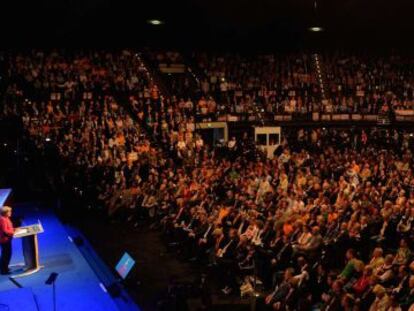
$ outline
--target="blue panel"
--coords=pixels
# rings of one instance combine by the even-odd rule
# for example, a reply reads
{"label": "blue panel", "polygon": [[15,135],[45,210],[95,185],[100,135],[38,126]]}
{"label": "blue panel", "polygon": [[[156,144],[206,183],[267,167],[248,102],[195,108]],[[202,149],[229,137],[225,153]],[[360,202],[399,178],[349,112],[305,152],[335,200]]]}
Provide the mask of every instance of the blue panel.
{"label": "blue panel", "polygon": [[0,189],[0,207],[4,205],[4,204],[11,192],[11,189]]}

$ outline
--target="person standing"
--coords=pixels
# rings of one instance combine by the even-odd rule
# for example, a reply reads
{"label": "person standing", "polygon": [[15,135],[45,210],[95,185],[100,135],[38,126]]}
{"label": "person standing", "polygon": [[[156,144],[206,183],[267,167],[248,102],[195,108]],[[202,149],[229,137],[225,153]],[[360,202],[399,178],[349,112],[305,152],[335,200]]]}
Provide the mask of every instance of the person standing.
{"label": "person standing", "polygon": [[0,273],[4,275],[5,274],[10,274],[9,265],[11,259],[12,253],[12,239],[15,231],[12,222],[11,223],[12,208],[7,206],[3,206],[0,210],[0,245],[1,249],[0,266]]}

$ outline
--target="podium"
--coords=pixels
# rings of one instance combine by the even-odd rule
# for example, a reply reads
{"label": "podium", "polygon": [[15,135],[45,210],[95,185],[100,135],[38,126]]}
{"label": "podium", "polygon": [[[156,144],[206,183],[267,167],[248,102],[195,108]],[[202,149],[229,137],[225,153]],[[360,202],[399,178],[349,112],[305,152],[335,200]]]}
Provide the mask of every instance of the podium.
{"label": "podium", "polygon": [[24,266],[22,271],[18,271],[18,274],[12,276],[13,278],[26,276],[34,273],[40,270],[39,259],[38,241],[37,234],[44,232],[44,230],[40,222],[33,225],[16,228],[14,235],[14,238],[22,238],[22,245],[24,260]]}

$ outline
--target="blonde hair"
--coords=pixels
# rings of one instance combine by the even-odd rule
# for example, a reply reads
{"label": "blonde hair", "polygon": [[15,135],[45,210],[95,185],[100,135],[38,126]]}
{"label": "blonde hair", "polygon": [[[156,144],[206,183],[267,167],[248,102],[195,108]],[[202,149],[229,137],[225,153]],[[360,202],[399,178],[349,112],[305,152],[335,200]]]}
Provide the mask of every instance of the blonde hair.
{"label": "blonde hair", "polygon": [[12,208],[8,206],[5,206],[1,207],[0,211],[0,215],[3,216],[4,216],[11,212],[12,210]]}
{"label": "blonde hair", "polygon": [[372,291],[375,295],[382,294],[386,293],[386,291],[384,287],[378,284],[376,285],[375,285]]}

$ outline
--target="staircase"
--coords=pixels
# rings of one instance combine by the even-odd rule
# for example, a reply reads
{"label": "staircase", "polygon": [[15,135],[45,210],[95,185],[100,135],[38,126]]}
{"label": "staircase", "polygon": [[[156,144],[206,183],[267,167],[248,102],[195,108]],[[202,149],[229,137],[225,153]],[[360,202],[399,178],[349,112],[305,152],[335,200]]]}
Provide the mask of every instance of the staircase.
{"label": "staircase", "polygon": [[312,54],[312,59],[314,70],[320,90],[320,99],[323,103],[329,99],[329,92],[327,87],[328,85],[326,82],[327,78],[326,75],[326,71],[324,67],[322,58],[320,54],[319,53],[316,53]]}
{"label": "staircase", "polygon": [[136,56],[139,61],[139,62],[144,69],[147,75],[147,78],[150,83],[156,85],[161,95],[165,97],[171,97],[172,94],[171,94],[170,90],[165,84],[157,67],[145,54],[146,53],[137,53]]}
{"label": "staircase", "polygon": [[178,100],[182,99],[186,100],[190,98],[193,103],[194,107],[193,115],[196,121],[196,123],[201,121],[201,117],[198,113],[197,107],[199,99],[203,96],[201,88],[201,83],[202,79],[206,78],[202,71],[198,67],[196,63],[188,55],[180,52],[180,59],[174,62],[162,61],[159,62],[155,60],[149,61],[145,61],[146,60],[155,59],[148,53],[143,53],[143,57],[145,63],[149,63],[151,68],[150,73],[159,84],[163,86],[166,91],[167,96],[175,96]]}

